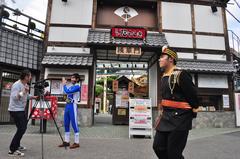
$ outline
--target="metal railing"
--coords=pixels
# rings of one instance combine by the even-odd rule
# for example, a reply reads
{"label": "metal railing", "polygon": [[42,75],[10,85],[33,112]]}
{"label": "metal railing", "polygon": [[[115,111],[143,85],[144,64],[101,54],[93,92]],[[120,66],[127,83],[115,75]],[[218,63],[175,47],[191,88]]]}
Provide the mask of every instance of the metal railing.
{"label": "metal railing", "polygon": [[238,35],[233,31],[232,30],[228,30],[229,39],[229,43],[230,47],[232,53],[236,55],[236,56],[240,58],[240,39]]}
{"label": "metal railing", "polygon": [[38,20],[23,13],[19,10],[17,9],[13,9],[4,5],[1,5],[0,8],[0,27],[4,27],[21,33],[33,38],[40,39],[42,40],[44,37],[45,23]]}

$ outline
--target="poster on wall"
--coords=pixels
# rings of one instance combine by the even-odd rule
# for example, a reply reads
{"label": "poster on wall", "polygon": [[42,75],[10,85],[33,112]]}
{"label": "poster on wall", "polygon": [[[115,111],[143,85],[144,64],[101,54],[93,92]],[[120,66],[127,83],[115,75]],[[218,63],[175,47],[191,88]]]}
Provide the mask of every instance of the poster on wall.
{"label": "poster on wall", "polygon": [[235,93],[235,105],[236,119],[236,126],[238,126],[239,128],[240,124],[240,93]]}
{"label": "poster on wall", "polygon": [[129,138],[133,135],[147,135],[151,137],[152,137],[152,112],[151,99],[130,99],[129,102],[130,109],[129,110]]}
{"label": "poster on wall", "polygon": [[223,108],[230,108],[229,101],[229,95],[225,95],[221,96],[223,97]]}
{"label": "poster on wall", "polygon": [[120,107],[123,108],[128,108],[129,102],[129,94],[127,90],[126,89],[122,89],[124,90],[118,91],[116,93],[116,108]]}
{"label": "poster on wall", "polygon": [[62,94],[63,92],[63,88],[61,80],[52,80],[51,83],[51,94]]}
{"label": "poster on wall", "polygon": [[88,99],[88,85],[84,84],[82,84],[81,89],[81,101],[87,101]]}

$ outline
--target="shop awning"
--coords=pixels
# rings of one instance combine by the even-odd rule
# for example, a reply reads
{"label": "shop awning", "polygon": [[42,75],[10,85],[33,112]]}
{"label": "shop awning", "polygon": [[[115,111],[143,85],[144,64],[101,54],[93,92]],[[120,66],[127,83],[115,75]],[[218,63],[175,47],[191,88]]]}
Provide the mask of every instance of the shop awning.
{"label": "shop awning", "polygon": [[77,66],[92,66],[93,62],[93,58],[92,55],[66,55],[67,53],[65,55],[59,54],[46,54],[43,59],[42,61],[42,65],[54,65]]}
{"label": "shop awning", "polygon": [[219,62],[213,61],[215,62],[198,61],[178,61],[177,63],[177,67],[179,67],[184,70],[194,71],[201,72],[207,72],[224,73],[231,73],[235,72],[235,70],[232,63],[228,62]]}
{"label": "shop awning", "polygon": [[89,31],[88,38],[87,40],[89,44],[94,44],[117,45],[123,45],[147,47],[161,47],[168,44],[164,34],[163,33],[155,32],[148,32],[145,40],[139,39],[133,39],[117,38],[113,38],[112,39],[111,34],[109,29],[90,29]]}

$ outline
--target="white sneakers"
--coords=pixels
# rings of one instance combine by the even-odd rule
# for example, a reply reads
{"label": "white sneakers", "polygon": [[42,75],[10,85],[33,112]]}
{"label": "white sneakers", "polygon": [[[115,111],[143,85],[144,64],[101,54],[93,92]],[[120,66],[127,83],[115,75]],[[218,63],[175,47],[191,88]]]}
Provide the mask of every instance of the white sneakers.
{"label": "white sneakers", "polygon": [[14,151],[14,152],[10,150],[9,149],[8,155],[13,157],[17,156],[22,157],[25,155],[23,152],[20,151],[25,151],[26,149],[26,147],[22,146],[21,146],[17,149],[19,150]]}
{"label": "white sneakers", "polygon": [[8,155],[12,157],[18,156],[19,157],[23,157],[24,155],[24,153],[20,152],[22,151],[17,150],[13,152],[9,150]]}

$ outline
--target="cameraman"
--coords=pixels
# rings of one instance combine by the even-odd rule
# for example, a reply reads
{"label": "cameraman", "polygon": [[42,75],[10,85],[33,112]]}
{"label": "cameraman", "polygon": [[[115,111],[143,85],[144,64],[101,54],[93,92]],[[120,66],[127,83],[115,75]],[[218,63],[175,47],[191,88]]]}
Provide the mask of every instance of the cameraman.
{"label": "cameraman", "polygon": [[29,83],[31,79],[31,73],[29,70],[25,70],[21,72],[20,79],[17,81],[12,85],[10,99],[8,111],[9,111],[10,115],[14,120],[17,130],[12,140],[10,145],[10,149],[8,153],[9,156],[24,156],[24,153],[20,152],[26,150],[26,148],[22,146],[21,146],[20,142],[27,128],[27,116],[25,111],[25,107],[27,102],[29,90],[29,87],[27,83]]}

